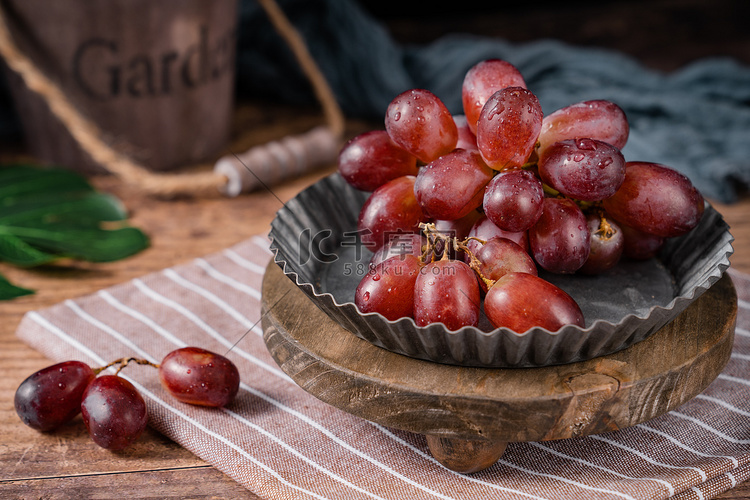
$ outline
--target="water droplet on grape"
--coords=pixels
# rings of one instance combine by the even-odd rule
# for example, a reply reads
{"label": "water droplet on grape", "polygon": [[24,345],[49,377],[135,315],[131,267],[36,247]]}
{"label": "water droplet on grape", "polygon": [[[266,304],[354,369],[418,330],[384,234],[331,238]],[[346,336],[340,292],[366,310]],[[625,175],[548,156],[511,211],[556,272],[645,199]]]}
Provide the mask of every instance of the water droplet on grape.
{"label": "water droplet on grape", "polygon": [[577,162],[581,162],[585,157],[583,153],[577,153],[573,156],[573,160]]}
{"label": "water droplet on grape", "polygon": [[497,103],[491,110],[488,114],[487,118],[489,119],[487,120],[493,120],[495,116],[501,115],[504,112],[505,108],[503,104],[501,103]]}
{"label": "water droplet on grape", "polygon": [[375,281],[379,281],[381,278],[382,277],[378,274],[374,274],[372,277],[372,280]]}
{"label": "water droplet on grape", "polygon": [[393,117],[394,121],[399,121],[401,117],[401,113],[400,112],[396,112]]}
{"label": "water droplet on grape", "polygon": [[363,300],[365,301],[369,301],[370,297],[370,293],[371,292],[367,291],[363,294]]}

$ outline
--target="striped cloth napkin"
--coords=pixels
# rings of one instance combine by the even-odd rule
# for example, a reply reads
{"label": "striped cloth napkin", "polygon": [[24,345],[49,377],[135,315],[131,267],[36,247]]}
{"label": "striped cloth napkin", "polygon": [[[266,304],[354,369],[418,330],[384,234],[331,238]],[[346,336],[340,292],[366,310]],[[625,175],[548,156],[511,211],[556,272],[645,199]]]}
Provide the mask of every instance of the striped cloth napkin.
{"label": "striped cloth napkin", "polygon": [[346,499],[709,499],[750,478],[750,276],[730,270],[741,301],[733,355],[723,373],[698,397],[674,411],[640,425],[609,434],[548,442],[510,443],[503,457],[494,466],[473,475],[462,475],[446,469],[432,459],[423,436],[384,427],[347,414],[308,395],[277,367],[264,346],[260,324],[260,292],[263,273],[270,256],[267,240],[257,236],[218,253],[45,309],[27,313],[18,328],[16,335],[54,361],[77,359],[98,367],[123,356],[141,357],[157,363],[171,350],[193,344],[228,356],[239,368],[243,382],[237,399],[226,409],[207,409],[179,403],[161,388],[154,368],[129,365],[121,374],[135,384],[147,402],[151,426],[188,449],[263,498]]}

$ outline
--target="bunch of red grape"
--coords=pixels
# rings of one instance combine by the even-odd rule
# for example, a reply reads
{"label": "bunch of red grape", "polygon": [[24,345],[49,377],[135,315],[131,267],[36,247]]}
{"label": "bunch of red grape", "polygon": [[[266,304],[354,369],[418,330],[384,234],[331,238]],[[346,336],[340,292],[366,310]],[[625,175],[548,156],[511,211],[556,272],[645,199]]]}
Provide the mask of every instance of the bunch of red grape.
{"label": "bunch of red grape", "polygon": [[359,213],[358,224],[363,243],[376,252],[355,293],[355,303],[362,313],[378,312],[390,320],[411,316],[419,327],[439,321],[452,330],[477,323],[482,309],[494,327],[506,327],[520,333],[537,326],[554,331],[567,324],[585,326],[580,307],[567,293],[538,276],[537,266],[551,273],[599,274],[615,266],[621,258],[647,259],[655,256],[667,238],[683,235],[699,223],[705,202],[686,176],[662,164],[625,160],[621,151],[629,136],[629,125],[622,108],[605,99],[575,103],[544,116],[537,97],[527,87],[519,70],[505,60],[489,59],[476,64],[466,73],[462,88],[463,115],[453,117],[439,97],[424,89],[412,89],[397,96],[387,107],[384,130],[367,131],[348,142],[339,154],[339,172],[348,183],[359,190],[372,192]]}
{"label": "bunch of red grape", "polygon": [[[196,347],[186,347],[169,352],[158,366],[145,360],[125,358],[95,369],[80,361],[67,361],[50,366],[33,374],[21,383],[15,394],[14,403],[17,414],[26,425],[43,432],[55,430],[81,413],[86,427],[93,441],[101,447],[112,450],[122,450],[134,442],[144,430],[148,421],[145,401],[134,385],[117,374],[130,362],[158,367],[160,382],[166,390],[181,402],[208,407],[220,407],[229,404],[238,392],[240,380],[236,366],[224,356]],[[120,367],[114,375],[99,375],[103,370],[116,365]]]}

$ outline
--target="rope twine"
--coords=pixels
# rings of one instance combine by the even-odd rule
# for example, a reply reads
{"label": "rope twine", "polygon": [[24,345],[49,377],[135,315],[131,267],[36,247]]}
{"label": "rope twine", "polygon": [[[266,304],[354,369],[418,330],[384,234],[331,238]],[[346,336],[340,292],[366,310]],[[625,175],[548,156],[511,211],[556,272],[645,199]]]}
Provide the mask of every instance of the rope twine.
{"label": "rope twine", "polygon": [[39,69],[18,47],[11,36],[4,11],[0,7],[0,53],[10,69],[20,76],[27,88],[42,97],[52,113],[65,126],[79,146],[99,165],[125,182],[138,188],[146,194],[158,197],[171,198],[183,195],[206,195],[219,191],[228,196],[234,196],[254,189],[261,185],[267,186],[295,175],[299,175],[334,159],[339,149],[345,126],[344,116],[327,81],[312,57],[303,39],[274,0],[257,0],[268,16],[275,29],[288,45],[311,84],[324,112],[326,126],[318,127],[309,132],[256,147],[241,155],[230,154],[218,160],[213,171],[170,174],[154,172],[115,149],[102,139],[103,133],[96,124],[81,114],[58,86]]}

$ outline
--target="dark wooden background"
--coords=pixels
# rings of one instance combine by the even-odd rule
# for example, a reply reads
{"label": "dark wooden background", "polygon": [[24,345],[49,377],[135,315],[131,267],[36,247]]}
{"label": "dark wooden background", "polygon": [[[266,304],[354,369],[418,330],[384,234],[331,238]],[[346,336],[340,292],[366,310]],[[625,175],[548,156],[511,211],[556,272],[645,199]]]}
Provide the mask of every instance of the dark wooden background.
{"label": "dark wooden background", "polygon": [[[50,363],[15,338],[14,332],[25,311],[42,308],[220,250],[253,235],[266,232],[281,200],[288,200],[301,189],[334,170],[331,166],[318,172],[273,188],[274,193],[259,192],[234,199],[186,199],[168,202],[151,199],[111,178],[94,178],[95,185],[120,197],[131,212],[132,222],[152,236],[152,247],[131,259],[104,265],[68,263],[24,271],[0,263],[0,272],[13,281],[40,291],[36,295],[0,304],[0,498],[47,499],[114,498],[259,498],[170,440],[150,430],[130,450],[116,455],[95,446],[78,420],[55,434],[40,434],[20,424],[11,403],[16,387],[26,376]],[[397,41],[423,43],[450,32],[468,32],[520,41],[554,37],[579,45],[611,48],[633,55],[649,67],[665,71],[673,70],[704,56],[731,56],[750,66],[750,3],[745,0],[667,0],[532,2],[494,2],[491,7],[463,9],[455,1],[440,9],[431,2],[376,0],[364,2],[367,8],[387,24]],[[279,104],[251,102],[238,103],[233,122],[233,151],[290,134],[306,131],[323,120],[318,109],[289,109]],[[732,264],[736,269],[750,273],[750,198],[729,206],[713,203],[731,225],[736,241]],[[0,150],[0,161],[24,154],[22,144],[5,144]],[[718,498],[750,499],[750,483],[745,483]],[[347,132],[349,136],[383,124],[349,122]]]}

